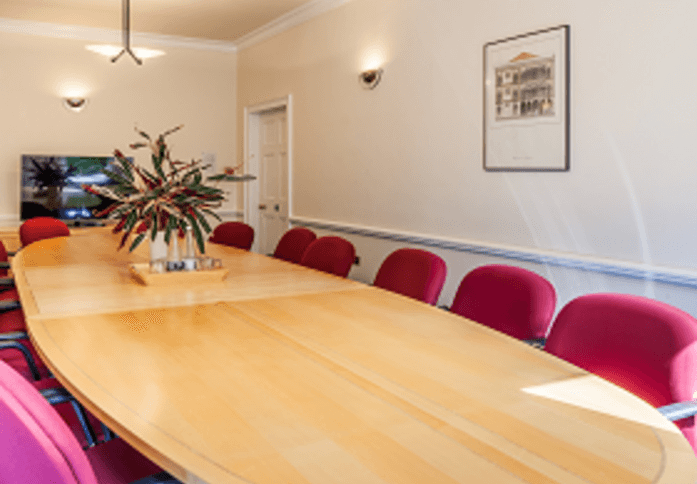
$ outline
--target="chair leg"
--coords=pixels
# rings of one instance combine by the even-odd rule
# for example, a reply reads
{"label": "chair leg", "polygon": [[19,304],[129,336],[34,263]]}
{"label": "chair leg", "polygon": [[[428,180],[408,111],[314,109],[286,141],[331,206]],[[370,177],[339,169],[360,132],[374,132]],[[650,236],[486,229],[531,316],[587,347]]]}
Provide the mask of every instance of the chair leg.
{"label": "chair leg", "polygon": [[82,406],[64,387],[45,389],[40,391],[42,395],[51,405],[55,405],[63,403],[70,403],[73,408],[84,433],[87,443],[87,449],[97,444],[97,439],[93,429],[88,420],[86,412]]}
{"label": "chair leg", "polygon": [[101,424],[103,435],[103,442],[107,442],[118,437],[116,433],[115,433],[110,429],[102,422],[100,422]]}
{"label": "chair leg", "polygon": [[539,349],[543,349],[547,340],[544,338],[537,338],[535,339],[523,340],[523,341],[531,346],[532,346]]}

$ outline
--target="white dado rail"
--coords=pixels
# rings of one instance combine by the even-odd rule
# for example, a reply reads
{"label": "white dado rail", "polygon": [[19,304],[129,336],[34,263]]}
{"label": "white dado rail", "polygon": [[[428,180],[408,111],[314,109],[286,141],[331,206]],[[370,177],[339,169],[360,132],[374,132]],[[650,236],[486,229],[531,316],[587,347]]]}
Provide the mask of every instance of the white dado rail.
{"label": "white dado rail", "polygon": [[375,228],[300,217],[291,217],[290,220],[293,225],[311,228],[418,245],[455,251],[486,255],[515,260],[570,268],[601,273],[615,276],[654,281],[669,284],[697,288],[697,271],[661,267],[645,264],[566,253],[492,244],[439,237]]}
{"label": "white dado rail", "polygon": [[216,213],[223,221],[231,219],[239,219],[241,220],[244,216],[244,212],[241,210],[217,210]]}

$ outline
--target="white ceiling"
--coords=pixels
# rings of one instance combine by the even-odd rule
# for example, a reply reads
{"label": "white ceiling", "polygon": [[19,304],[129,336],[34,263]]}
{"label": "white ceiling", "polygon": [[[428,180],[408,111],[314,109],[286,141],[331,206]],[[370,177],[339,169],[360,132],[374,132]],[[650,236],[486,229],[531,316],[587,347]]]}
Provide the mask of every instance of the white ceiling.
{"label": "white ceiling", "polygon": [[[314,0],[131,0],[131,31],[194,38],[198,38],[232,42],[250,32]],[[121,0],[0,0],[0,18],[5,18],[29,21],[110,29],[121,29],[121,17],[122,5]]]}

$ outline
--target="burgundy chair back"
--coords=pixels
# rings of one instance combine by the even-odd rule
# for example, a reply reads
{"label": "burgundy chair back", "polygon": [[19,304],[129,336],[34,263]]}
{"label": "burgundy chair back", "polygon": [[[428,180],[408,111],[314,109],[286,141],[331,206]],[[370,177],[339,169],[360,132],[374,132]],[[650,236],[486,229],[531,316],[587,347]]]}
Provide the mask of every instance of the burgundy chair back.
{"label": "burgundy chair back", "polygon": [[296,227],[287,231],[282,237],[278,243],[273,256],[276,258],[299,264],[303,254],[307,247],[311,243],[317,238],[315,232],[303,227]]}
{"label": "burgundy chair back", "polygon": [[317,239],[309,245],[302,256],[300,264],[304,266],[332,274],[342,277],[347,277],[355,258],[355,248],[350,242],[340,237],[332,236],[326,236]]}
{"label": "burgundy chair back", "polygon": [[[544,350],[622,387],[657,407],[673,403],[692,400],[693,394],[697,389],[697,320],[688,314],[670,305],[643,297],[619,294],[592,294],[579,297],[571,301],[560,311],[548,335]],[[697,452],[694,416],[675,422]]]}
{"label": "burgundy chair back", "polygon": [[556,292],[551,283],[541,276],[528,270],[513,266],[492,264],[475,268],[464,277],[458,289],[450,311],[519,339],[531,339],[544,338],[553,317],[556,303]]}
{"label": "burgundy chair back", "polygon": [[422,301],[432,305],[436,304],[444,284],[446,277],[447,270],[445,262],[438,256],[430,252],[421,249],[403,248],[392,252],[385,260],[380,267],[374,281],[374,286],[378,287]]}
{"label": "burgundy chair back", "polygon": [[0,441],[0,469],[2,469],[2,482],[15,484],[38,482],[68,484],[97,484],[97,480],[85,454],[67,425],[36,390],[32,385],[21,377],[6,364],[0,360]]}
{"label": "burgundy chair back", "polygon": [[23,247],[40,240],[57,237],[65,236],[69,236],[70,232],[68,226],[60,220],[49,217],[35,217],[24,222],[20,227],[20,240]]}
{"label": "burgundy chair back", "polygon": [[250,226],[242,222],[225,222],[218,225],[214,230],[212,235],[208,240],[212,242],[246,250],[250,250],[254,240],[254,229]]}
{"label": "burgundy chair back", "polygon": [[[10,311],[0,312],[0,334],[15,331],[26,331],[26,326],[22,310],[23,309],[19,308]],[[11,289],[0,291],[0,301],[19,301],[19,296],[18,291],[14,288]]]}
{"label": "burgundy chair back", "polygon": [[[0,242],[0,262],[1,262],[5,263],[9,261],[8,252],[7,254],[6,248],[2,242],[1,240]],[[1,268],[0,269],[0,277],[7,277],[8,273],[7,269]]]}

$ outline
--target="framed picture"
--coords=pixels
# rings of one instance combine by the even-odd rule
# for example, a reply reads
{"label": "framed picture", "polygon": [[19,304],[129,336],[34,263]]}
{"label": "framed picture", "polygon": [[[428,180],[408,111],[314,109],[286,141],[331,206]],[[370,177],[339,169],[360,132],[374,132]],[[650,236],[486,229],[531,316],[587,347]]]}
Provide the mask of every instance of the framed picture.
{"label": "framed picture", "polygon": [[486,171],[569,171],[569,25],[564,25],[488,43],[484,47],[484,133],[483,166]]}

